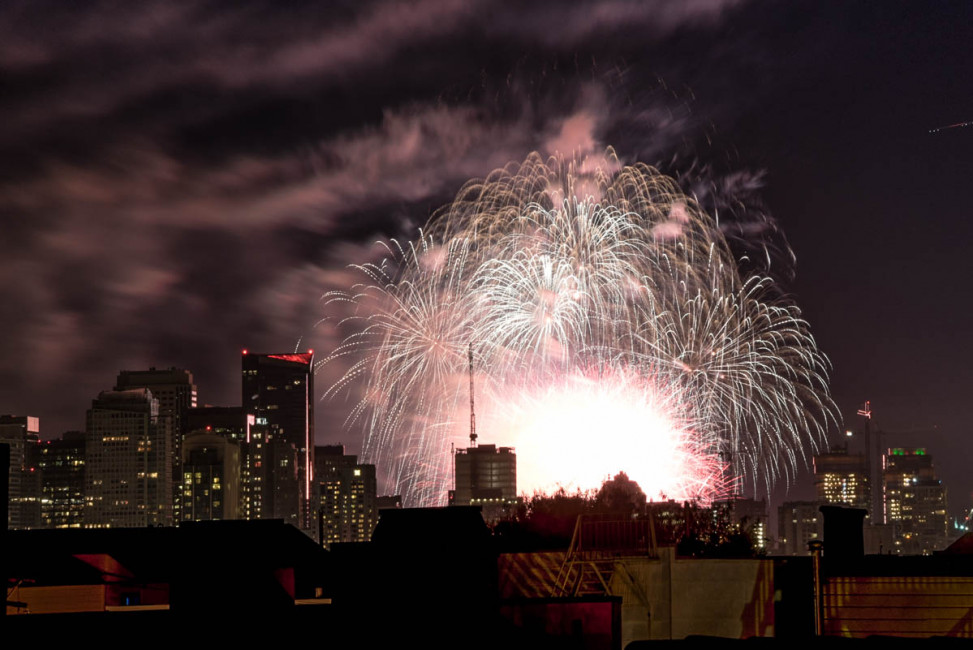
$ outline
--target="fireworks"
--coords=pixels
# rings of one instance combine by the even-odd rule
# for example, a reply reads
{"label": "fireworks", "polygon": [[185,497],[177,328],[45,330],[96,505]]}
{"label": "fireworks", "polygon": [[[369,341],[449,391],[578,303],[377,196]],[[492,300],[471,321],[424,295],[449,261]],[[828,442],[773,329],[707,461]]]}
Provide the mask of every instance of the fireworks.
{"label": "fireworks", "polygon": [[621,167],[611,152],[598,162],[531,157],[465,186],[453,202],[436,213],[414,242],[387,242],[384,260],[359,266],[364,281],[351,291],[327,295],[327,302],[346,301],[355,313],[342,324],[352,332],[324,363],[349,360],[348,371],[329,393],[360,385],[363,391],[347,422],[364,430],[363,459],[376,464],[388,490],[401,493],[408,505],[442,505],[451,486],[451,446],[466,447],[469,433],[468,346],[474,347],[479,440],[517,448],[519,490],[529,493],[557,486],[595,489],[608,475],[625,470],[651,498],[719,498],[736,480],[768,488],[779,479],[788,480],[825,437],[836,416],[827,385],[827,366],[796,306],[782,299],[768,276],[744,277],[715,221],[679,191],[674,181],[644,165]]}

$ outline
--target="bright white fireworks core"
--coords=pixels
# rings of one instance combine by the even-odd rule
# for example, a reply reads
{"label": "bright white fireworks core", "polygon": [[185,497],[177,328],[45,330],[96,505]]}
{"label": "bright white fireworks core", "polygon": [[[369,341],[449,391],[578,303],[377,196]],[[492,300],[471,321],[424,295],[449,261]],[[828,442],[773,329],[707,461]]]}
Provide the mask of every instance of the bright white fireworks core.
{"label": "bright white fireworks core", "polygon": [[517,448],[519,490],[529,493],[561,486],[594,490],[610,475],[624,470],[651,497],[707,500],[724,496],[730,485],[742,480],[768,489],[779,477],[788,480],[823,440],[836,415],[827,386],[827,366],[796,306],[781,298],[768,277],[743,277],[717,224],[670,180],[644,164],[621,168],[611,152],[598,163],[532,157],[465,186],[452,203],[436,213],[415,242],[386,244],[387,256],[380,263],[360,265],[365,281],[350,292],[329,293],[327,302],[348,301],[355,313],[342,324],[352,332],[324,363],[351,358],[349,370],[329,393],[363,383],[364,393],[347,422],[364,428],[363,459],[376,464],[387,490],[401,494],[408,505],[441,505],[452,485],[451,446],[467,447],[469,431],[468,345],[474,345],[478,428],[481,441]]}

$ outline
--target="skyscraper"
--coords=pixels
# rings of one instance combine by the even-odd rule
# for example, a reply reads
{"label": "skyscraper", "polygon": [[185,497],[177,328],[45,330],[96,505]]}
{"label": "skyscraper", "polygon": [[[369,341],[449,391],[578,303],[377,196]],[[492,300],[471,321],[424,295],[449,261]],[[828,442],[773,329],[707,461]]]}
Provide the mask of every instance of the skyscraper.
{"label": "skyscraper", "polygon": [[[275,515],[305,530],[311,530],[313,509],[311,503],[314,460],[314,421],[313,350],[305,353],[254,354],[244,350],[242,356],[242,406],[244,411],[254,415],[258,425],[267,425],[261,449],[283,452],[291,445],[296,453],[297,508],[292,512],[279,512]],[[283,474],[291,461],[287,454],[279,453],[273,458],[274,474]],[[276,493],[286,488],[285,481],[276,486],[277,481],[272,473],[268,478],[272,484],[263,486],[265,504],[268,497],[266,490],[271,489]]]}
{"label": "skyscraper", "polygon": [[8,494],[8,527],[14,529],[36,528],[41,526],[40,507],[40,481],[35,469],[32,465],[39,442],[39,418],[30,416],[0,415],[0,442],[9,445],[10,452]]}
{"label": "skyscraper", "polygon": [[930,554],[934,551],[944,549],[948,542],[947,489],[938,478],[931,457],[924,448],[891,448],[883,458],[883,476],[884,500],[886,521],[894,526],[894,542],[897,553],[905,555]]}
{"label": "skyscraper", "polygon": [[120,371],[114,390],[119,391],[141,388],[148,388],[159,402],[159,418],[167,418],[171,421],[174,434],[182,435],[186,434],[186,419],[188,410],[197,406],[197,389],[190,371],[173,367],[160,370],[153,367],[144,371]]}
{"label": "skyscraper", "polygon": [[84,521],[85,489],[86,436],[84,432],[71,431],[65,433],[61,439],[42,441],[38,451],[36,466],[41,478],[42,492],[41,514],[43,528],[77,528],[82,526]]}
{"label": "skyscraper", "polygon": [[343,445],[315,447],[315,482],[318,487],[318,517],[320,542],[326,546],[338,542],[369,542],[377,521],[377,490],[375,466],[370,464],[359,464],[356,455],[345,455]]}
{"label": "skyscraper", "polygon": [[190,371],[173,367],[159,370],[153,367],[147,370],[129,371],[124,370],[119,373],[114,390],[121,391],[144,388],[149,389],[159,404],[158,425],[169,438],[171,478],[175,491],[171,498],[175,515],[177,520],[180,506],[179,487],[181,480],[180,470],[182,441],[187,432],[187,412],[197,406],[197,389]]}
{"label": "skyscraper", "polygon": [[138,527],[172,524],[172,484],[170,442],[166,427],[158,425],[158,402],[147,388],[122,391],[104,391],[93,401],[86,418],[86,454],[85,527]]}
{"label": "skyscraper", "polygon": [[248,414],[240,407],[204,406],[190,409],[187,414],[187,437],[200,433],[214,434],[236,444],[239,449],[239,505],[238,518],[246,519],[275,518],[271,512],[264,518],[254,493],[262,490],[262,467],[255,467],[255,463],[260,462],[264,454],[262,428],[255,427],[256,419],[252,414]]}

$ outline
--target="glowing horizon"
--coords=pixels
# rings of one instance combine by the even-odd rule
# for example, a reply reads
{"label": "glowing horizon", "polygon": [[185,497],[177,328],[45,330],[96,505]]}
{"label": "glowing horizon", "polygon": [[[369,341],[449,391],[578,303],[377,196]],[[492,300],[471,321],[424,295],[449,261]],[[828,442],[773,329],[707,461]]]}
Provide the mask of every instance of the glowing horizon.
{"label": "glowing horizon", "polygon": [[723,467],[714,451],[700,447],[700,441],[685,415],[690,410],[679,403],[679,396],[664,393],[652,384],[651,378],[622,373],[598,377],[578,372],[528,394],[482,399],[478,422],[479,442],[513,447],[517,455],[518,493],[523,495],[550,494],[562,487],[569,492],[598,490],[603,482],[622,471],[640,486],[649,498],[657,499],[707,499],[723,493]]}

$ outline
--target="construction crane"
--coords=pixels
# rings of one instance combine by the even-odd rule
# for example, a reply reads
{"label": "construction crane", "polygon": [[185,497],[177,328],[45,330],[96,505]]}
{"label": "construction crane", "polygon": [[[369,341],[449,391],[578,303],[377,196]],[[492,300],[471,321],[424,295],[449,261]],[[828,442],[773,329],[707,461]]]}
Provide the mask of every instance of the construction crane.
{"label": "construction crane", "polygon": [[[884,524],[884,506],[880,487],[884,468],[881,464],[885,449],[883,444],[886,436],[891,435],[897,436],[902,435],[928,434],[938,430],[938,425],[934,425],[900,430],[886,430],[872,427],[872,412],[870,401],[866,400],[863,406],[857,411],[857,415],[863,418],[864,439],[871,495],[872,512],[880,514]],[[874,444],[871,442],[874,434]],[[853,433],[849,431],[849,436]]]}

